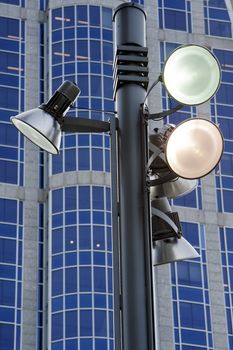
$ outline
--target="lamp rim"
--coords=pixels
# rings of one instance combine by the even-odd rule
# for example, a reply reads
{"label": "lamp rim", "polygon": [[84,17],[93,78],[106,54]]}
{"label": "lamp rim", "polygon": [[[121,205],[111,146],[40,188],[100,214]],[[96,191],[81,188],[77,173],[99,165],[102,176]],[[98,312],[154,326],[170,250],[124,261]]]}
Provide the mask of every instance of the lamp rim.
{"label": "lamp rim", "polygon": [[[212,172],[218,164],[223,154],[224,150],[224,138],[222,132],[218,126],[213,122],[210,120],[203,118],[199,117],[197,118],[193,118],[187,119],[177,124],[171,132],[164,145],[164,153],[166,161],[166,163],[169,169],[173,172],[177,174],[178,177],[188,180],[193,180],[201,178],[206,176]],[[212,125],[218,130],[222,140],[222,146],[221,153],[218,160],[217,164],[210,170],[208,172],[201,176],[197,178],[198,177],[188,177],[188,178],[176,173],[170,166],[170,165],[167,158],[167,153],[166,151],[168,142],[170,137],[177,128],[181,125],[190,121],[192,120],[202,120]]]}
{"label": "lamp rim", "polygon": [[[222,74],[221,70],[221,66],[219,61],[218,59],[213,53],[210,49],[205,46],[197,44],[183,44],[185,45],[181,45],[174,49],[169,55],[164,62],[161,74],[161,80],[164,86],[166,91],[170,97],[179,103],[185,106],[197,106],[202,104],[208,101],[209,100],[215,95],[219,88],[221,83]],[[175,52],[179,50],[191,46],[193,46],[201,48],[207,51],[208,53],[212,55],[216,62],[218,66],[219,70],[219,81],[217,86],[214,92],[211,97],[199,103],[195,104],[190,104],[182,102],[177,99],[167,90],[166,85],[164,79],[164,73],[166,65],[168,61]]]}
{"label": "lamp rim", "polygon": [[[13,115],[10,119],[11,121],[17,129],[19,131],[31,142],[44,151],[48,152],[48,153],[56,155],[60,153],[58,148],[41,132],[30,124],[23,120],[14,116]],[[55,151],[56,152],[52,152],[44,149],[32,140],[20,130],[18,128],[15,123],[15,120],[19,121],[18,122],[26,124],[28,126],[34,130],[44,138],[52,147]]]}

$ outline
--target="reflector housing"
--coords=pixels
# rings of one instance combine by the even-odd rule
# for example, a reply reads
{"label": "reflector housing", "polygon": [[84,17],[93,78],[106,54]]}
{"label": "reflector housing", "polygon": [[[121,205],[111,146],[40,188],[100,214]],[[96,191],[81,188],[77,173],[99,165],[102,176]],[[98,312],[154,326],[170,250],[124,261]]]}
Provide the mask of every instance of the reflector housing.
{"label": "reflector housing", "polygon": [[61,129],[59,124],[52,115],[39,108],[35,108],[10,118],[12,122],[20,132],[32,142],[44,150],[50,153],[54,154],[58,154],[60,146],[61,138]]}
{"label": "reflector housing", "polygon": [[65,115],[72,103],[76,100],[80,93],[80,90],[76,84],[70,81],[64,81],[51,97],[47,103],[44,103],[37,108],[25,112],[17,115],[10,118],[12,122],[20,132],[21,132],[32,142],[47,152],[58,155],[61,141],[61,126]]}
{"label": "reflector housing", "polygon": [[[162,184],[155,186],[151,187],[151,192],[150,190],[151,198],[152,199],[161,197],[176,198],[185,195],[186,195],[192,191],[196,188],[198,184],[198,180],[189,180],[182,178],[178,177],[173,180],[169,181],[166,181]],[[161,181],[162,177],[160,177]]]}
{"label": "reflector housing", "polygon": [[165,240],[162,240],[154,242],[152,254],[152,258],[153,264],[154,266],[175,262],[177,261],[190,259],[197,258],[200,256],[197,252],[185,238],[183,237],[179,238],[173,237]]}
{"label": "reflector housing", "polygon": [[216,92],[219,86],[221,77],[221,72],[219,63],[216,57],[206,47],[195,45],[186,45],[177,48],[175,51],[174,50],[165,62],[162,74],[162,80],[169,94],[176,100],[182,104],[187,105],[196,105],[201,104],[209,100]]}
{"label": "reflector housing", "polygon": [[219,161],[223,152],[223,138],[219,129],[215,124],[208,120],[199,118],[192,118],[180,123],[177,127],[176,126],[168,137],[165,147],[165,153],[166,161],[170,169],[177,174],[177,175],[186,179],[196,179],[205,176],[215,168]]}

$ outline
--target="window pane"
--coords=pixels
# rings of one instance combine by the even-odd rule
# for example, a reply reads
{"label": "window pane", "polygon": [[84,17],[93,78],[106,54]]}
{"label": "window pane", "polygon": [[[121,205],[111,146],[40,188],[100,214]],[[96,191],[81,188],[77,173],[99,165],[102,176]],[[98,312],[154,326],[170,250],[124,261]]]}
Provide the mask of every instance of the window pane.
{"label": "window pane", "polygon": [[63,338],[63,315],[62,313],[58,313],[53,315],[52,316],[52,340],[55,340]]}
{"label": "window pane", "polygon": [[77,311],[69,311],[67,312],[66,313],[66,337],[76,337],[77,335],[77,330],[78,332],[77,325]]}
{"label": "window pane", "polygon": [[88,310],[80,310],[80,336],[92,336],[92,311]]}

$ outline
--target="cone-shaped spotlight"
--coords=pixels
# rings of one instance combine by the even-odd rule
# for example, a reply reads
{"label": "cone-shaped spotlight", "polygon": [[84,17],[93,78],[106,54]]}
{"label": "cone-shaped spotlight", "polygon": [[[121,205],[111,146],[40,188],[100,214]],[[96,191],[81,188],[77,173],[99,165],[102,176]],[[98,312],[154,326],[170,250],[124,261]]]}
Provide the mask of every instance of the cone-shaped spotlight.
{"label": "cone-shaped spotlight", "polygon": [[219,161],[223,152],[223,137],[218,127],[213,123],[207,120],[198,118],[189,119],[181,123],[173,129],[172,133],[168,137],[165,147],[165,151],[166,161],[170,169],[177,174],[177,175],[186,179],[196,179],[205,176],[215,168]]}
{"label": "cone-shaped spotlight", "polygon": [[58,89],[47,103],[42,105],[37,108],[22,113],[11,118],[11,120],[18,130],[23,133],[25,137],[44,150],[53,154],[58,154],[61,140],[61,127],[59,122],[64,116],[70,106],[76,99],[80,93],[80,89],[73,83],[69,81],[65,81]]}
{"label": "cone-shaped spotlight", "polygon": [[[173,180],[169,181],[167,181],[157,186],[151,187],[151,199],[154,199],[160,197],[168,197],[169,199],[174,198],[180,197],[181,196],[186,195],[195,189],[198,184],[198,180],[189,180],[178,177]],[[160,179],[161,181],[161,176]]]}
{"label": "cone-shaped spotlight", "polygon": [[[191,259],[199,257],[199,254],[185,238],[183,238],[182,233],[181,225],[179,219],[178,214],[171,211],[171,208],[167,198],[163,197],[158,199],[153,200],[151,204],[152,208],[152,223],[153,243],[152,261],[154,266],[173,262],[181,260]],[[157,220],[153,220],[154,219],[154,215]]]}
{"label": "cone-shaped spotlight", "polygon": [[154,242],[152,254],[152,258],[153,264],[154,266],[164,264],[175,262],[177,261],[191,259],[199,257],[199,255],[197,252],[188,241],[184,238],[182,238],[172,237],[167,239]]}
{"label": "cone-shaped spotlight", "polygon": [[12,122],[20,132],[32,142],[44,150],[50,153],[54,154],[58,154],[61,140],[61,130],[60,125],[53,116],[39,108],[34,109],[30,110],[11,118]]}
{"label": "cone-shaped spotlight", "polygon": [[176,100],[182,104],[187,105],[196,105],[204,103],[212,97],[219,87],[221,76],[220,66],[215,56],[205,47],[196,45],[186,45],[177,48],[176,50],[172,52],[165,63],[162,74],[162,80],[169,94]]}

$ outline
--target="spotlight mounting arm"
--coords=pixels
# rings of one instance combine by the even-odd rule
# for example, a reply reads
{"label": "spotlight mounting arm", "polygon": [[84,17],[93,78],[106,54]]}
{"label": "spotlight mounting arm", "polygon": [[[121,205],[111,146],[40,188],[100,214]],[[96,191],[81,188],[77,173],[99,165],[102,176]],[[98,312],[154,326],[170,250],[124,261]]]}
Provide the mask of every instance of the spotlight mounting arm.
{"label": "spotlight mounting arm", "polygon": [[[109,132],[110,130],[110,122],[92,119],[70,117],[66,117],[62,119],[61,130],[65,132],[71,132],[90,133],[94,133]],[[118,118],[115,118],[116,122],[118,122]],[[115,124],[118,125],[118,123]]]}

